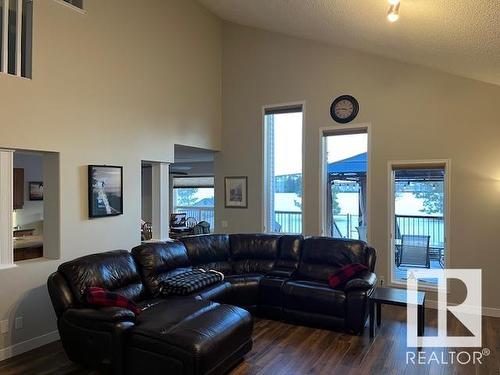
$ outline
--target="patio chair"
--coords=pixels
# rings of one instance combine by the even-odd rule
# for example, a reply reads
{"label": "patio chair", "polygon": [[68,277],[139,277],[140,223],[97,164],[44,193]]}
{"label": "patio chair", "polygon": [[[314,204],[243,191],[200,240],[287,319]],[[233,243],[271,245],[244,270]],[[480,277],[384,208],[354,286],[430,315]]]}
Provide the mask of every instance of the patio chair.
{"label": "patio chair", "polygon": [[193,227],[192,234],[195,235],[206,234],[210,234],[210,223],[209,223],[206,221],[201,221]]}
{"label": "patio chair", "polygon": [[430,248],[429,244],[430,240],[430,236],[418,235],[402,235],[402,239],[401,244],[399,257],[397,266],[412,267],[430,268]]}

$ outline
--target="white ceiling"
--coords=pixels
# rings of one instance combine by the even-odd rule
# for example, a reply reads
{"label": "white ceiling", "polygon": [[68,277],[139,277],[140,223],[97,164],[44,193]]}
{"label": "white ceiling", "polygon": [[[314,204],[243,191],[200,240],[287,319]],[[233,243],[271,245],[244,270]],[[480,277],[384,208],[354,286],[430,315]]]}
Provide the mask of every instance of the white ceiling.
{"label": "white ceiling", "polygon": [[459,75],[500,85],[500,0],[401,0],[400,20],[392,24],[385,19],[388,6],[388,0],[197,0],[223,19],[241,24],[348,47],[408,62],[435,68]]}

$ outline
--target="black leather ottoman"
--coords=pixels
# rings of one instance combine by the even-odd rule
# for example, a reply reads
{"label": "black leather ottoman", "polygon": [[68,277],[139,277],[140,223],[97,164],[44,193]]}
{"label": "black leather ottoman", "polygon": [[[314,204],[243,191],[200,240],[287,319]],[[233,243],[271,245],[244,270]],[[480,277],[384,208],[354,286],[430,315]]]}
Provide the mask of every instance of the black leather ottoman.
{"label": "black leather ottoman", "polygon": [[251,315],[243,309],[233,306],[220,304],[208,301],[201,301],[190,298],[176,298],[150,308],[137,317],[136,326],[132,329],[128,341],[126,357],[126,368],[127,374],[170,375],[180,374],[184,375],[205,374],[223,374],[236,364],[252,348],[252,335],[253,323]]}

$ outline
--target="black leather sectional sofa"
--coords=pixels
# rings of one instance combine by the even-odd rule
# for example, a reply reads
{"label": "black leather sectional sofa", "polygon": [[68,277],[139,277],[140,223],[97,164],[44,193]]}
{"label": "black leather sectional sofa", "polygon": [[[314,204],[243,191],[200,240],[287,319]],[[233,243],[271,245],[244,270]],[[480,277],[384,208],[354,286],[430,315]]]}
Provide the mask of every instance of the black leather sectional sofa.
{"label": "black leather sectional sofa", "polygon": [[[362,241],[283,235],[249,234],[207,235],[189,237],[174,242],[142,244],[130,252],[122,250],[86,256],[63,264],[48,278],[48,289],[58,320],[58,328],[65,351],[71,360],[93,367],[107,365],[115,374],[222,374],[235,365],[252,347],[252,313],[263,317],[345,331],[355,334],[362,333],[367,318],[368,298],[376,284],[375,268],[376,252]],[[159,298],[158,293],[162,280],[191,268],[215,269],[224,273],[224,281],[188,296]],[[144,309],[137,317],[130,311],[119,307],[91,308],[84,303],[84,293],[88,286],[99,286],[119,293],[133,300]],[[328,276],[334,271],[349,263],[362,263],[368,267],[368,271],[349,281],[340,290],[328,287]]]}

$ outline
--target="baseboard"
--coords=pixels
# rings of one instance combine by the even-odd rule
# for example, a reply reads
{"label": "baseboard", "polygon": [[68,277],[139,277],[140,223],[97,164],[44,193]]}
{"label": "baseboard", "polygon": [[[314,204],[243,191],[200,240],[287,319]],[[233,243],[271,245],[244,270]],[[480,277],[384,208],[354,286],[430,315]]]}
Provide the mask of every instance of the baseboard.
{"label": "baseboard", "polygon": [[[483,316],[494,317],[500,317],[500,308],[484,307],[482,309],[482,314]],[[427,308],[436,309],[438,308],[436,300],[426,300],[425,304]],[[457,304],[451,303],[448,304],[451,305],[455,305]]]}
{"label": "baseboard", "polygon": [[58,340],[59,339],[59,335],[58,331],[53,331],[46,334],[18,343],[0,350],[0,361],[2,361],[29,351]]}

